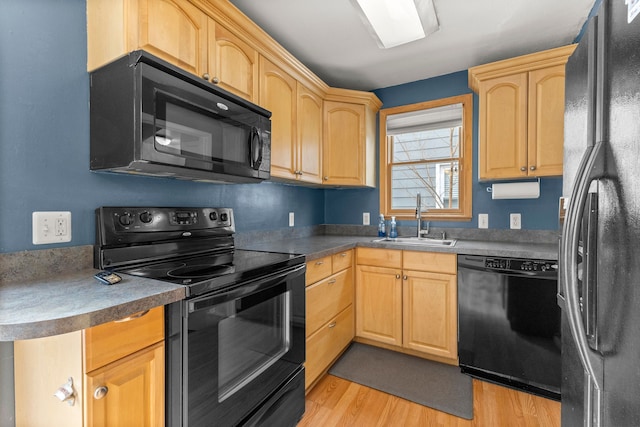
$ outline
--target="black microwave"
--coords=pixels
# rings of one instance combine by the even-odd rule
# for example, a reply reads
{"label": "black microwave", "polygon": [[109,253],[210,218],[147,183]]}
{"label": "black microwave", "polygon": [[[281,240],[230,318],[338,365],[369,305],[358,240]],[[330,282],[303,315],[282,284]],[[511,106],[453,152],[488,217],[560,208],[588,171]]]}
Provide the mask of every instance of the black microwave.
{"label": "black microwave", "polygon": [[118,172],[201,181],[224,182],[255,182],[270,178],[271,112],[188,73],[144,51],[135,51],[90,73],[90,168],[94,171]]}

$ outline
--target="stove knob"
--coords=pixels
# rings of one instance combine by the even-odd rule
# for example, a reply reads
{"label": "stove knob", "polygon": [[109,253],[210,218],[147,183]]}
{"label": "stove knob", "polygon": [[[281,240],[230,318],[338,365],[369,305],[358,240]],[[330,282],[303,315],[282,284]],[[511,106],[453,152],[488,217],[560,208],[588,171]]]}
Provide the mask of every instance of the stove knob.
{"label": "stove knob", "polygon": [[140,214],[140,220],[144,223],[148,223],[152,222],[153,218],[153,216],[150,212],[146,211]]}
{"label": "stove knob", "polygon": [[220,216],[220,220],[224,222],[228,221],[228,214],[226,213],[222,213]]}
{"label": "stove knob", "polygon": [[128,212],[124,212],[119,218],[119,223],[124,226],[128,226],[132,224],[133,222],[133,216]]}
{"label": "stove knob", "polygon": [[215,221],[217,220],[217,212],[213,211],[215,212],[211,212],[209,215],[210,220]]}

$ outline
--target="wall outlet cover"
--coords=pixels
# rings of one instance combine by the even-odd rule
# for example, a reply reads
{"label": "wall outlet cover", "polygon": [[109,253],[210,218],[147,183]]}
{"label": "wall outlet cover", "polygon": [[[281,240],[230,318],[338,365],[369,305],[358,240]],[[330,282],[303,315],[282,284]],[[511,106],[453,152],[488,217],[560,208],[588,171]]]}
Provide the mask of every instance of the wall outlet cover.
{"label": "wall outlet cover", "polygon": [[32,242],[34,245],[71,242],[71,212],[65,211],[56,211],[54,212],[32,212]]}
{"label": "wall outlet cover", "polygon": [[363,225],[370,225],[370,213],[368,212],[363,212]]}
{"label": "wall outlet cover", "polygon": [[519,213],[511,213],[510,216],[510,228],[513,229],[521,229],[521,214]]}
{"label": "wall outlet cover", "polygon": [[294,212],[289,212],[289,227],[294,227],[295,221],[295,217]]}

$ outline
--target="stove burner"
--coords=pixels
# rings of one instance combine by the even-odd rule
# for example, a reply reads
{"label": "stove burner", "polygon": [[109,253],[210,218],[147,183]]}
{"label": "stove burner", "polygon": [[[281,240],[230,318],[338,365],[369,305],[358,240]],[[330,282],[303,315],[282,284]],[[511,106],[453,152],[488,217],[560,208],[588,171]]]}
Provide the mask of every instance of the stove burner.
{"label": "stove burner", "polygon": [[146,277],[156,278],[160,275],[163,275],[164,271],[176,269],[185,266],[186,262],[176,261],[174,262],[168,262],[152,265],[145,266],[138,268],[126,271],[129,274],[137,276]]}
{"label": "stove burner", "polygon": [[197,264],[199,265],[190,265],[182,266],[172,269],[167,272],[167,277],[188,279],[199,278],[204,278],[216,275],[226,274],[235,272],[235,267],[231,265]]}

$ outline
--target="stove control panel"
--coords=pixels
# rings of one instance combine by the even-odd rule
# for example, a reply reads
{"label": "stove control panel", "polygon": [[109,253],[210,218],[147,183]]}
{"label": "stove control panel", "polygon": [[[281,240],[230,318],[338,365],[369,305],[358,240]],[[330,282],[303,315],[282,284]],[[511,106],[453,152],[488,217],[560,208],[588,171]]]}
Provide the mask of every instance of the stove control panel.
{"label": "stove control panel", "polygon": [[143,207],[104,207],[97,210],[97,218],[106,232],[125,233],[133,232],[138,233],[143,232],[147,233],[158,232],[191,232],[197,230],[206,230],[210,231],[217,230],[231,235],[235,230],[232,208],[165,208]]}

